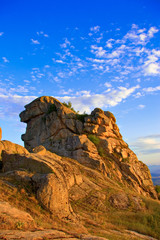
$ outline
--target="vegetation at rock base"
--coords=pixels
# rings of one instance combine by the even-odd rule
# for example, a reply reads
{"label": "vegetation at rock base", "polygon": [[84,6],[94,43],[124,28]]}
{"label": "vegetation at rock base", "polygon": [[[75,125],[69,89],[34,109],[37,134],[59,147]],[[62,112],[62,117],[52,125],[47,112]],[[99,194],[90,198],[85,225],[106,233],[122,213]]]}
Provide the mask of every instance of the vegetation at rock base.
{"label": "vegetation at rock base", "polygon": [[[124,210],[116,209],[111,206],[107,200],[106,205],[101,209],[95,207],[94,202],[97,200],[93,201],[95,193],[92,193],[90,198],[83,198],[77,201],[72,202],[72,206],[75,212],[79,213],[82,217],[85,216],[85,227],[93,234],[97,234],[102,237],[106,237],[116,240],[117,236],[114,237],[114,234],[108,233],[110,232],[106,231],[110,229],[119,231],[119,230],[123,231],[125,229],[131,230],[133,231],[160,239],[160,223],[159,225],[160,217],[160,204],[156,201],[152,200],[148,198],[144,198],[142,204],[142,210],[132,210],[132,201],[129,209]],[[117,239],[125,239],[124,235],[123,237]],[[104,189],[104,192],[109,190]]]}
{"label": "vegetation at rock base", "polygon": [[[128,236],[125,232],[126,229],[150,236],[160,239],[160,227],[159,223],[160,219],[160,205],[157,201],[147,198],[142,198],[141,209],[136,210],[135,205],[131,198],[132,192],[128,193],[130,200],[130,205],[128,209],[118,209],[113,207],[108,200],[112,194],[118,191],[118,186],[113,188],[112,183],[108,183],[100,192],[97,190],[93,190],[85,196],[77,200],[71,200],[71,204],[74,212],[78,214],[82,220],[84,225],[91,235],[105,237],[112,240],[129,240],[127,239],[139,240],[140,238],[133,235],[128,238]],[[34,219],[38,227],[47,228],[63,229],[66,231],[72,231],[73,227],[71,223],[60,220],[49,213],[47,210],[43,209],[36,199],[32,186],[27,183],[17,181],[14,177],[6,176],[0,175],[0,201],[7,201],[16,207],[29,213]],[[24,225],[22,221],[17,221],[15,225],[13,223],[9,226],[0,218],[1,229],[16,229],[23,230]],[[96,186],[103,186],[104,182],[97,178],[90,178]],[[106,195],[107,197],[103,205],[101,201],[101,196]]]}
{"label": "vegetation at rock base", "polygon": [[[40,203],[37,201],[35,192],[31,184],[26,183],[21,181],[17,181],[13,176],[4,176],[1,172],[0,179],[0,201],[4,201],[9,203],[13,206],[30,214],[33,218],[38,229],[39,228],[50,229],[52,228],[67,229],[71,228],[72,223],[70,224],[65,221],[65,218],[63,222],[63,220],[58,218],[42,207]],[[0,214],[0,229],[13,229],[24,230],[24,223],[21,221],[16,221],[16,223],[13,222],[12,219],[9,219],[9,224]]]}

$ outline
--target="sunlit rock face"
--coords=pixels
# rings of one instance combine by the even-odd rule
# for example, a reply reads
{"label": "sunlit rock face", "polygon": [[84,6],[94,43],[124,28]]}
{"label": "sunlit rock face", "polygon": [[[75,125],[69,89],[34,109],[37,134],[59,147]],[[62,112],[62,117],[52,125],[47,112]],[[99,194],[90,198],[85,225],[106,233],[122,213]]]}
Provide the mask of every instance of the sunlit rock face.
{"label": "sunlit rock face", "polygon": [[123,140],[118,128],[115,117],[112,113],[96,108],[92,111],[90,115],[81,115],[74,112],[56,99],[52,97],[45,96],[36,99],[25,107],[25,111],[20,114],[21,121],[27,123],[26,133],[21,136],[28,151],[32,151],[32,149],[42,144],[46,149],[59,155],[71,158],[86,166],[101,172],[106,176],[112,179],[120,182],[127,186],[129,186],[144,195],[150,195],[155,198],[157,197],[152,182],[150,173],[146,165],[139,161],[134,153]]}

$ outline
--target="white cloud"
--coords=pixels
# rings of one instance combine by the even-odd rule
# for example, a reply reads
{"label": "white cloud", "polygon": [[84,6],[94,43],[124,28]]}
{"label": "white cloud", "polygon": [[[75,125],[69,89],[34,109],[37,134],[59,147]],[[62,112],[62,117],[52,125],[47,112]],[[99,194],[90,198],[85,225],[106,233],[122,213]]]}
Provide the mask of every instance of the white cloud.
{"label": "white cloud", "polygon": [[71,43],[66,37],[65,40],[63,44],[60,44],[61,49],[62,48],[66,48],[71,45]]}
{"label": "white cloud", "polygon": [[63,64],[65,63],[61,60],[55,60],[55,62]]}
{"label": "white cloud", "polygon": [[141,104],[139,106],[138,104],[138,109],[144,109],[145,107],[145,105]]}
{"label": "white cloud", "polygon": [[107,88],[108,88],[112,87],[111,83],[107,82],[104,84]]}
{"label": "white cloud", "polygon": [[106,50],[103,49],[103,47],[98,47],[95,45],[91,45],[91,52],[96,55],[96,57],[102,58],[100,57],[106,57]]}
{"label": "white cloud", "polygon": [[41,43],[37,40],[31,39],[32,44],[35,44],[36,45]]}
{"label": "white cloud", "polygon": [[90,31],[95,33],[99,32],[100,28],[100,26],[93,26],[95,27],[91,27],[90,30]]}
{"label": "white cloud", "polygon": [[148,36],[144,33],[143,33],[139,35],[140,39],[140,40],[145,41],[147,37]]}
{"label": "white cloud", "polygon": [[132,28],[135,29],[133,28],[138,29],[138,25],[134,24],[132,24]]}
{"label": "white cloud", "polygon": [[157,33],[159,30],[155,27],[151,27],[148,31],[149,38],[150,36],[152,38],[156,32]]}
{"label": "white cloud", "polygon": [[17,118],[19,114],[23,109],[24,106],[36,98],[38,97],[36,96],[21,96],[17,94],[12,94],[8,93],[6,94],[0,93],[0,102],[3,102],[3,108],[0,114],[2,118],[3,117],[7,117],[8,120],[8,117],[15,117]]}
{"label": "white cloud", "polygon": [[144,66],[144,71],[146,75],[155,75],[160,74],[160,64],[158,63],[151,63],[146,66]]}
{"label": "white cloud", "polygon": [[139,137],[136,141],[130,144],[132,149],[135,151],[138,156],[138,158],[144,162],[145,163],[149,165],[158,164],[160,164],[160,134],[154,134],[156,135],[151,135],[143,137]]}
{"label": "white cloud", "polygon": [[139,44],[144,45],[146,45],[149,40],[155,36],[153,35],[159,31],[155,26],[154,28],[154,26],[149,29],[148,32],[145,33],[146,29],[142,28],[144,29],[139,29],[137,25],[133,24],[132,27],[133,28],[129,31],[128,32],[124,37],[121,42],[125,43],[127,39],[128,40],[132,42],[132,44],[139,45]]}
{"label": "white cloud", "polygon": [[2,57],[2,58],[4,62],[5,63],[9,63],[9,61],[6,57]]}
{"label": "white cloud", "polygon": [[58,93],[64,95],[70,94],[74,91],[71,89],[65,90],[63,89]]}
{"label": "white cloud", "polygon": [[92,62],[99,63],[104,63],[106,61],[103,59],[98,59],[88,58],[86,59]]}
{"label": "white cloud", "polygon": [[50,68],[50,65],[45,65],[44,68]]}
{"label": "white cloud", "polygon": [[5,32],[0,32],[0,36],[2,36],[4,33]]}
{"label": "white cloud", "polygon": [[160,50],[153,49],[152,52],[154,55],[160,57]]}
{"label": "white cloud", "polygon": [[49,37],[50,36],[42,31],[36,33],[38,34],[36,35],[40,36],[40,35],[45,37]]}
{"label": "white cloud", "polygon": [[80,111],[81,113],[85,111],[89,113],[92,109],[98,106],[98,107],[102,108],[113,107],[117,105],[130,96],[135,90],[139,88],[139,85],[137,85],[137,86],[129,88],[128,89],[124,87],[119,87],[116,89],[112,89],[111,91],[101,94],[93,94],[89,92],[86,93],[81,96],[74,96],[56,97],[61,101],[71,101],[75,109]]}
{"label": "white cloud", "polygon": [[112,48],[113,47],[111,42],[107,42],[106,45],[108,48]]}
{"label": "white cloud", "polygon": [[158,87],[153,87],[143,88],[143,91],[149,93],[155,92],[156,91],[160,91],[160,86],[156,86]]}

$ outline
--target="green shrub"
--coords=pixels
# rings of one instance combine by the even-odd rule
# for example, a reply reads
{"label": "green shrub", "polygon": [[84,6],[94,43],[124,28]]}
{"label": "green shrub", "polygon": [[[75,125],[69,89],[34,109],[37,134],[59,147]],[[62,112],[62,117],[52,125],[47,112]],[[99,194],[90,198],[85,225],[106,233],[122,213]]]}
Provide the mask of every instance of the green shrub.
{"label": "green shrub", "polygon": [[90,134],[88,135],[88,139],[96,145],[98,145],[100,142],[100,140],[96,135]]}
{"label": "green shrub", "polygon": [[53,105],[50,105],[47,113],[49,114],[50,113],[54,111],[57,111],[57,109],[55,105],[56,104],[51,104]]}
{"label": "green shrub", "polygon": [[23,222],[19,221],[18,222],[17,221],[15,225],[18,230],[21,230],[23,228],[24,224]]}
{"label": "green shrub", "polygon": [[85,113],[83,114],[76,114],[76,118],[83,123],[85,122],[85,117],[87,117],[89,115]]}
{"label": "green shrub", "polygon": [[74,112],[76,112],[74,108],[72,107],[72,103],[69,101],[68,103],[64,102],[63,103],[64,106],[70,109]]}
{"label": "green shrub", "polygon": [[104,149],[102,147],[98,147],[98,152],[101,157],[104,157],[105,156]]}
{"label": "green shrub", "polygon": [[160,193],[160,186],[158,185],[156,185],[155,188],[156,192],[159,193]]}
{"label": "green shrub", "polygon": [[124,159],[123,157],[122,162],[124,162],[128,163],[129,161],[129,157],[125,158]]}

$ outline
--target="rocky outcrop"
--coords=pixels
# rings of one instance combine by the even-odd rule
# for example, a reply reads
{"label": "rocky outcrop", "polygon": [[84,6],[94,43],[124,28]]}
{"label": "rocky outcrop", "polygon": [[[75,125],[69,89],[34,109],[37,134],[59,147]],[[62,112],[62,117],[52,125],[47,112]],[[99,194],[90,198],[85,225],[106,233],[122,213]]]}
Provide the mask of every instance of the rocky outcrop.
{"label": "rocky outcrop", "polygon": [[42,144],[46,149],[59,155],[75,159],[80,163],[86,166],[99,171],[110,178],[131,187],[143,195],[149,195],[157,199],[157,195],[154,189],[150,173],[146,165],[139,161],[133,152],[123,140],[118,128],[115,117],[112,113],[97,108],[92,111],[90,115],[81,115],[74,112],[56,99],[52,97],[40,97],[24,107],[27,109],[20,114],[21,121],[27,123],[26,133],[22,135],[22,139],[24,142],[26,148],[30,151],[34,148]]}
{"label": "rocky outcrop", "polygon": [[28,150],[20,145],[12,143],[12,142],[5,140],[1,141],[0,142],[0,157],[1,155],[3,150],[10,151],[13,153],[18,154],[23,154],[21,155],[25,154],[29,154]]}
{"label": "rocky outcrop", "polygon": [[3,149],[4,150],[9,151],[13,153],[21,154],[24,155],[22,154],[27,154],[29,153],[28,150],[21,146],[17,144],[15,144],[9,141],[5,140],[4,141],[0,141],[0,171],[2,168],[2,161],[1,157]]}
{"label": "rocky outcrop", "polygon": [[[68,193],[69,189],[75,184],[80,185],[83,180],[80,172],[78,168],[68,161],[65,160],[61,157],[53,153],[46,151],[44,147],[38,147],[32,150],[36,153],[29,153],[25,148],[21,147],[21,153],[14,152],[14,144],[10,143],[10,150],[3,150],[2,153],[3,168],[3,172],[12,172],[18,170],[22,172],[14,173],[18,179],[22,178],[24,181],[28,181],[33,186],[36,191],[37,200],[38,199],[42,206],[54,214],[61,218],[67,218],[74,219],[74,214],[69,202],[69,198]],[[27,170],[28,174],[25,174]]]}
{"label": "rocky outcrop", "polygon": [[[2,154],[3,168],[0,174],[0,219],[3,224],[0,224],[0,237],[7,239],[16,239],[19,237],[22,239],[39,239],[50,238],[59,239],[63,238],[72,239],[100,239],[97,237],[86,235],[88,229],[93,229],[95,234],[101,233],[108,238],[112,237],[112,232],[108,232],[109,216],[114,219],[116,214],[115,210],[116,208],[118,218],[121,211],[123,215],[129,216],[133,213],[134,216],[137,211],[142,211],[142,215],[148,210],[146,214],[150,214],[148,207],[148,203],[156,203],[158,208],[158,201],[150,199],[144,198],[131,188],[127,188],[115,180],[108,177],[100,171],[85,166],[70,158],[59,156],[46,150],[43,145],[32,149],[32,154],[21,147],[21,154],[14,151],[15,144],[10,143],[10,150],[2,150]],[[54,225],[50,226],[51,230],[38,229],[37,217],[39,218],[42,213],[46,216],[43,221],[47,221],[48,215],[50,215]],[[65,229],[68,234],[64,235],[57,232],[52,228],[62,229],[64,223],[66,223]],[[23,232],[22,229],[32,229],[33,226],[35,232]],[[2,229],[20,229],[20,232],[7,230],[3,231]],[[124,232],[125,239],[130,239],[130,232],[128,235]],[[39,209],[38,215],[33,209]],[[6,226],[12,222],[12,228]],[[16,203],[16,208],[11,205]],[[116,236],[118,240],[119,231]],[[8,200],[10,204],[4,202]],[[18,207],[23,210],[18,211]],[[141,239],[139,234],[137,239]],[[29,208],[33,205],[35,207]],[[113,223],[111,225],[113,230]],[[104,228],[106,232],[104,235]],[[37,229],[40,231],[35,231]],[[121,232],[121,237],[123,237]]]}

